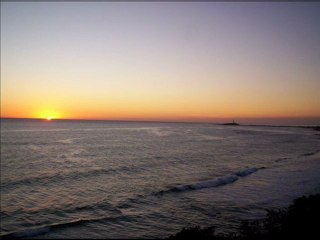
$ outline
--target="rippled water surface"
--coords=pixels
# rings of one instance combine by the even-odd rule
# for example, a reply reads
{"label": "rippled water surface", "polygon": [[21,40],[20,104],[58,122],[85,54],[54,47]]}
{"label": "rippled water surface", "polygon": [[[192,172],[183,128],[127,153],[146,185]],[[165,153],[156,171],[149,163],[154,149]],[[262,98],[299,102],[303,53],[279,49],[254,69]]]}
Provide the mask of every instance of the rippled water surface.
{"label": "rippled water surface", "polygon": [[263,217],[267,208],[287,206],[295,197],[320,191],[320,142],[319,133],[310,129],[287,127],[270,127],[226,126],[210,124],[83,121],[45,121],[7,120],[1,119],[1,236],[11,234],[19,237],[52,238],[154,238],[166,237],[179,231],[183,227],[199,225],[204,226],[215,225],[218,232],[230,232],[237,228],[239,220]]}

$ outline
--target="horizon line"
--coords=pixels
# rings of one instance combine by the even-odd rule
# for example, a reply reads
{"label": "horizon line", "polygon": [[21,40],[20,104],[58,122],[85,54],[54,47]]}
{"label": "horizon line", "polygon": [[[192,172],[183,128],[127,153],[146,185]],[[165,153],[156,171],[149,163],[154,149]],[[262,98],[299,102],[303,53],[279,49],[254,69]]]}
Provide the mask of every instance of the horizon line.
{"label": "horizon line", "polygon": [[[9,117],[0,117],[0,120],[4,119],[13,120],[33,120],[48,121],[46,122],[53,121],[97,121],[118,122],[137,122],[158,123],[177,123],[206,124],[211,124],[222,125],[226,123],[231,123],[231,121],[229,122],[224,122],[202,121],[178,121],[170,120],[172,121],[164,120],[166,121],[156,120],[135,120],[113,119],[92,119],[70,118],[55,118],[48,120],[45,118],[29,118]],[[278,127],[319,127],[320,125],[320,124],[305,125],[290,125],[286,124],[286,125],[264,124],[240,124],[240,126],[257,126]],[[267,118],[249,117],[243,118],[245,117],[239,119],[277,119],[290,118],[290,117]],[[291,117],[292,120],[293,119],[300,119],[304,117]],[[317,117],[307,117],[310,118],[319,118]]]}

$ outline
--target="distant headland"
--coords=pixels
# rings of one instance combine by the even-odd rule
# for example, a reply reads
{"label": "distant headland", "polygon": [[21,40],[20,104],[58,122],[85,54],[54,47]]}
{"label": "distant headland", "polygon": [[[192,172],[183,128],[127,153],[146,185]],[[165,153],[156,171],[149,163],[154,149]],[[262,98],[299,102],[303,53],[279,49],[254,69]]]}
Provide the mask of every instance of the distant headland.
{"label": "distant headland", "polygon": [[224,123],[221,125],[226,125],[237,126],[241,124],[237,123],[233,120],[233,122],[229,123]]}

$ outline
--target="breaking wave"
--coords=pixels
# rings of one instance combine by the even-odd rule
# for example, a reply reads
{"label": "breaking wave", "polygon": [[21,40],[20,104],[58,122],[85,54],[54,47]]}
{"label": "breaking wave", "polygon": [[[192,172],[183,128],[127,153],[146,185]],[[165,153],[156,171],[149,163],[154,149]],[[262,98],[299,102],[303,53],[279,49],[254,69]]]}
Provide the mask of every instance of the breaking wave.
{"label": "breaking wave", "polygon": [[52,230],[55,229],[59,229],[71,226],[83,224],[91,222],[95,222],[113,220],[121,219],[125,217],[126,216],[119,216],[115,217],[103,217],[97,218],[77,219],[68,222],[56,223],[48,225],[44,225],[37,227],[19,231],[12,232],[1,235],[1,239],[7,239],[24,238],[28,238],[38,236],[47,233]]}
{"label": "breaking wave", "polygon": [[172,192],[181,192],[191,190],[197,190],[206,188],[219,187],[225,185],[230,184],[238,180],[239,178],[248,176],[248,175],[252,174],[261,169],[263,169],[266,167],[261,167],[259,168],[250,168],[239,171],[226,176],[221,177],[206,181],[204,181],[196,183],[177,186],[158,192],[158,194],[163,195],[161,194]]}

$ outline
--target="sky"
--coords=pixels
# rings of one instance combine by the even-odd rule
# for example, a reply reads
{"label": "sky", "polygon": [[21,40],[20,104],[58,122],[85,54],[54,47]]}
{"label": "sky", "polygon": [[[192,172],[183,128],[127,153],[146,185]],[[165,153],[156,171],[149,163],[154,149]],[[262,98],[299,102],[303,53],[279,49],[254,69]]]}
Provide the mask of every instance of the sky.
{"label": "sky", "polygon": [[181,121],[206,121],[217,122],[234,120],[247,123],[278,123],[320,124],[320,3],[312,2],[232,2],[34,2],[1,2],[1,117],[87,119]]}

